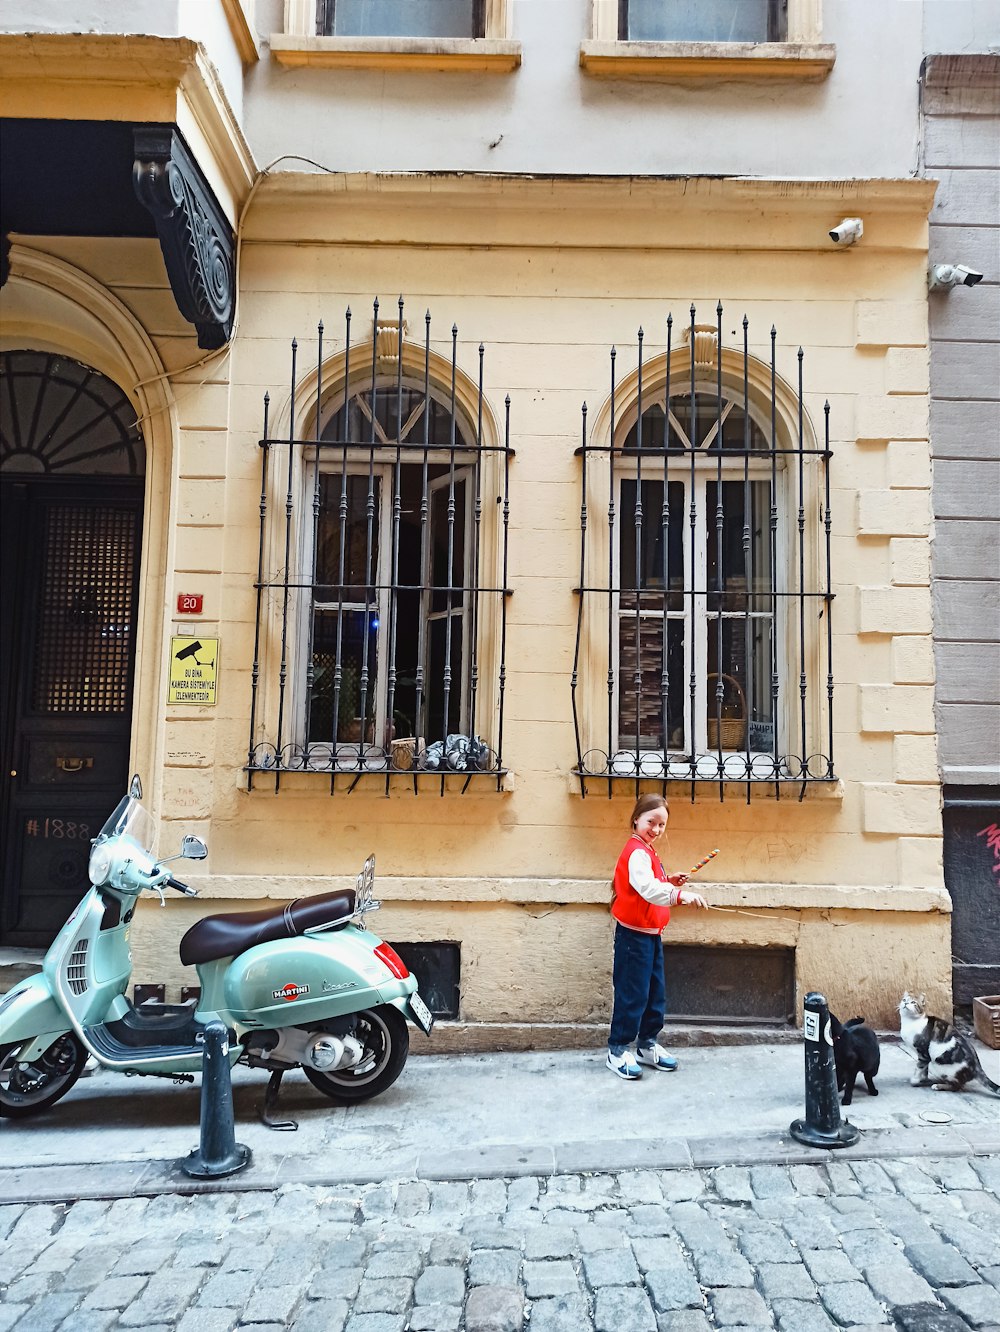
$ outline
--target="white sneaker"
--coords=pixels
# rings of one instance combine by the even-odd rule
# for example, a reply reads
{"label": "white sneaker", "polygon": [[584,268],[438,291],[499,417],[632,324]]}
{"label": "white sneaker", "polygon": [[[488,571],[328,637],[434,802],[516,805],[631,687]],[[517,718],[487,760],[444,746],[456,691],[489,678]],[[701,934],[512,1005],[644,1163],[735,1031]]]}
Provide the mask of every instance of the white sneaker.
{"label": "white sneaker", "polygon": [[630,1051],[626,1051],[617,1056],[609,1052],[607,1058],[607,1067],[624,1080],[639,1080],[642,1076],[642,1070],[635,1061]]}
{"label": "white sneaker", "polygon": [[642,1048],[637,1051],[637,1059],[640,1064],[655,1068],[664,1071],[675,1071],[678,1066],[678,1061],[658,1044],[646,1048]]}

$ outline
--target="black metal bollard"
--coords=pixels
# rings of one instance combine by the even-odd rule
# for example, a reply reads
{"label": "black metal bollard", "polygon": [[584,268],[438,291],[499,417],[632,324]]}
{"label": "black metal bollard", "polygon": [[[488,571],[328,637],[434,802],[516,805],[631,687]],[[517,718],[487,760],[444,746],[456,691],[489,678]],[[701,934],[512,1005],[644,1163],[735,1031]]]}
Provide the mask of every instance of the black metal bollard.
{"label": "black metal bollard", "polygon": [[851,1145],[859,1139],[859,1130],[847,1121],[841,1121],[828,1005],[825,996],[817,992],[810,992],[804,998],[805,1118],[792,1121],[789,1130],[792,1136],[803,1144],[820,1148],[837,1148]]}
{"label": "black metal bollard", "polygon": [[236,1173],[251,1163],[252,1155],[249,1148],[236,1142],[229,1053],[229,1033],[221,1021],[207,1023],[203,1033],[203,1055],[200,1109],[200,1139],[198,1147],[178,1164],[188,1176],[198,1179],[220,1178]]}

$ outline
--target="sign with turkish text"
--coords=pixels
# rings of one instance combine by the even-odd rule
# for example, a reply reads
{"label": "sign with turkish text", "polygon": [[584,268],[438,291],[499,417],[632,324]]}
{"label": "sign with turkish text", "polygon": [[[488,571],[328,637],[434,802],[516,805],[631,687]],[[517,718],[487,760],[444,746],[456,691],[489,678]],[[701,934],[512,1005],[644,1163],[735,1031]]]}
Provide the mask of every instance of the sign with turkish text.
{"label": "sign with turkish text", "polygon": [[214,706],[217,700],[217,673],[219,646],[219,638],[199,638],[172,636],[171,641],[167,703],[194,704]]}

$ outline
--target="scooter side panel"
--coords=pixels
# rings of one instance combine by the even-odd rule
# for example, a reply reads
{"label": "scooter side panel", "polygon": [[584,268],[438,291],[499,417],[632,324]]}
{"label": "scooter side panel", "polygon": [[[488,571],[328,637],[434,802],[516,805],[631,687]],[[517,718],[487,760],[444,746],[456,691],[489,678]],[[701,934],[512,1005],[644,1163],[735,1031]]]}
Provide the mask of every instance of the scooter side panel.
{"label": "scooter side panel", "polygon": [[7,1002],[0,1016],[0,1046],[19,1043],[39,1037],[45,1037],[42,1049],[47,1048],[56,1037],[70,1030],[70,1024],[54,998],[46,977],[40,974],[20,981],[6,997]]}
{"label": "scooter side panel", "polygon": [[249,1027],[275,1028],[307,1024],[382,1004],[411,993],[416,987],[415,977],[397,979],[373,952],[382,940],[370,933],[350,926],[334,933],[276,941],[256,946],[232,960],[225,979],[225,1006],[236,1023]]}

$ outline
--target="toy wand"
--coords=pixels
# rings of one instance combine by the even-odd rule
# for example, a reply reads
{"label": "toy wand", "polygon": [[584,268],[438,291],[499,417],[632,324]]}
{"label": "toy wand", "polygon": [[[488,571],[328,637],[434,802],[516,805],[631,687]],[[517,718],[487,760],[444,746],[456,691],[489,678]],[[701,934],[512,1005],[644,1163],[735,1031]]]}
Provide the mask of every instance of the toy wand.
{"label": "toy wand", "polygon": [[689,876],[695,874],[711,861],[715,856],[719,854],[719,848],[715,848],[688,871]]}

